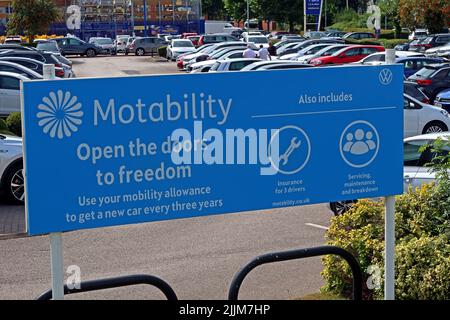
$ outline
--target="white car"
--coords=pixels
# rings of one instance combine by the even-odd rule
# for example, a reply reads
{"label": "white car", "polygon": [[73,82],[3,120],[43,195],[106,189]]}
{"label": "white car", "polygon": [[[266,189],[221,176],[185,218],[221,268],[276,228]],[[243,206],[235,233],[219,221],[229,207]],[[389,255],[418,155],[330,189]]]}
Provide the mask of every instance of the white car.
{"label": "white car", "polygon": [[449,57],[450,59],[450,43],[447,44],[442,46],[431,48],[425,51],[425,55],[430,56],[445,57]]}
{"label": "white car", "polygon": [[405,138],[422,134],[432,133],[447,132],[450,127],[450,114],[445,110],[441,108],[423,103],[404,93],[404,136]]}
{"label": "white car", "polygon": [[262,35],[250,35],[246,37],[244,37],[244,42],[249,43],[255,45],[258,50],[262,44],[263,48],[269,48],[269,42],[268,38]]}
{"label": "white car", "polygon": [[3,134],[0,131],[0,187],[3,195],[10,201],[17,203],[24,203],[24,182],[23,167],[22,144],[22,140],[21,138]]}
{"label": "white car", "polygon": [[411,33],[408,38],[408,39],[412,41],[413,40],[417,40],[417,39],[426,37],[428,34],[428,30],[426,29],[417,29]]}
{"label": "white car", "polygon": [[304,56],[309,56],[314,54],[321,50],[330,46],[330,44],[328,43],[323,43],[321,44],[314,44],[307,47],[295,53],[285,55],[278,57],[278,60],[296,60]]}
{"label": "white car", "polygon": [[[385,52],[376,52],[364,58],[357,62],[353,63],[354,64],[374,65],[378,65],[385,64]],[[408,51],[396,51],[396,58],[413,57],[421,57],[425,56],[421,53]]]}
{"label": "white car", "polygon": [[253,58],[236,58],[234,59],[220,60],[216,61],[209,71],[210,72],[216,72],[235,71],[239,71],[241,70],[248,65],[252,64],[256,62],[261,61],[261,59]]}
{"label": "white car", "polygon": [[170,44],[167,48],[167,59],[170,60],[175,61],[179,55],[194,52],[196,49],[192,42],[190,40],[184,39],[174,39],[173,41],[172,39]]}
{"label": "white car", "polygon": [[[427,165],[433,160],[433,154],[428,148],[421,152],[422,146],[431,145],[439,138],[448,141],[450,140],[450,133],[433,133],[431,134],[420,135],[404,139],[404,156],[403,179],[403,191],[407,192],[410,187],[415,188],[420,187],[424,184],[430,183],[435,181],[435,173],[433,173]],[[335,215],[341,215],[350,209],[350,208],[355,201],[354,200],[329,203],[329,207]]]}
{"label": "white car", "polygon": [[317,52],[313,54],[307,54],[297,58],[296,61],[300,62],[301,63],[309,63],[312,59],[321,57],[325,56],[329,56],[342,49],[348,46],[349,45],[343,44],[334,44],[323,48]]}
{"label": "white car", "polygon": [[24,76],[30,79],[43,79],[42,75],[41,75],[34,71],[22,65],[13,62],[0,60],[0,72],[10,72],[23,75]]}
{"label": "white car", "polygon": [[20,80],[29,80],[29,78],[19,74],[10,72],[0,72],[0,116],[6,116],[13,112],[20,112]]}
{"label": "white car", "polygon": [[198,72],[198,69],[202,69],[206,67],[212,67],[216,61],[217,60],[213,59],[211,60],[207,60],[191,64],[189,66],[187,71],[195,73]]}

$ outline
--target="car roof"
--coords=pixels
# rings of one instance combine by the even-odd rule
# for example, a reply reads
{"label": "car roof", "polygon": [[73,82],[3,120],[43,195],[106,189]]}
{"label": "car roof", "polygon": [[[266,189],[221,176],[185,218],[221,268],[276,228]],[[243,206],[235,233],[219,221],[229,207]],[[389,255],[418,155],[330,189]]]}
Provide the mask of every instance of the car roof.
{"label": "car roof", "polygon": [[8,59],[12,59],[20,61],[24,61],[31,62],[39,64],[45,64],[41,61],[25,57],[6,56],[0,56],[0,61],[4,61]]}
{"label": "car roof", "polygon": [[226,62],[229,63],[243,61],[258,61],[262,59],[254,58],[232,58],[234,59],[218,60],[218,62],[222,63]]}
{"label": "car roof", "polygon": [[439,132],[441,133],[436,133],[424,134],[406,138],[405,137],[404,142],[407,142],[419,140],[436,140],[439,138],[443,139],[448,140],[450,139],[450,132]]}
{"label": "car roof", "polygon": [[19,74],[11,72],[0,71],[0,75],[5,76],[9,76],[13,77],[18,78],[21,80],[30,80],[29,78]]}

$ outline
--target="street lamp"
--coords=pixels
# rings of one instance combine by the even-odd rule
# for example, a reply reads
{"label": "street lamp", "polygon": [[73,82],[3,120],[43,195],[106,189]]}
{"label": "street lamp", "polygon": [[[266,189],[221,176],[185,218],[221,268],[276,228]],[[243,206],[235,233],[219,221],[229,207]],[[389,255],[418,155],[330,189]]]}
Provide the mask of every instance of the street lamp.
{"label": "street lamp", "polygon": [[[250,9],[249,0],[247,0],[247,27],[248,25],[247,29],[250,29],[250,11],[249,11]],[[245,28],[245,23],[244,26]]]}

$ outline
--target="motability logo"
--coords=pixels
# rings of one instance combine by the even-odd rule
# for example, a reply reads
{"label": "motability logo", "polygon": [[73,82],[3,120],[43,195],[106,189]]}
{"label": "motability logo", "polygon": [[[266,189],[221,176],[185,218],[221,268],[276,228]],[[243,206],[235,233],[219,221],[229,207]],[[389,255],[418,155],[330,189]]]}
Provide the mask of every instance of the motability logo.
{"label": "motability logo", "polygon": [[37,105],[39,110],[36,116],[39,120],[38,124],[42,129],[44,133],[49,135],[52,138],[62,139],[66,137],[71,137],[73,133],[77,132],[79,127],[82,123],[83,112],[81,103],[76,100],[78,100],[77,96],[73,96],[71,92],[59,90],[56,92],[50,92],[48,96],[44,97],[41,104]]}

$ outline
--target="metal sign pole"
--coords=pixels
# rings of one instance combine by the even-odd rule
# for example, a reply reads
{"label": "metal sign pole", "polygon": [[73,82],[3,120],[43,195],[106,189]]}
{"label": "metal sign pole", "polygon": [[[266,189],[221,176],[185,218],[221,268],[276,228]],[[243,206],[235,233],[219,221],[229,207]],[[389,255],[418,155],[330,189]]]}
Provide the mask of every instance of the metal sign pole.
{"label": "metal sign pole", "polygon": [[62,244],[62,233],[52,233],[49,235],[50,239],[51,266],[52,288],[52,292],[53,300],[64,300],[64,278],[63,267]]}
{"label": "metal sign pole", "polygon": [[[389,196],[385,198],[385,267],[385,278],[384,295],[385,300],[395,300],[395,196]],[[395,64],[396,60],[396,51],[393,49],[387,49],[385,54],[386,56],[385,58],[386,64]]]}
{"label": "metal sign pole", "polygon": [[307,22],[306,9],[306,0],[304,0],[304,35],[306,34],[307,28],[307,24],[306,26]]}
{"label": "metal sign pole", "polygon": [[384,290],[385,300],[395,300],[395,196],[390,196],[385,198],[385,207],[386,211],[385,216],[385,283]]}
{"label": "metal sign pole", "polygon": [[[53,300],[64,300],[64,279],[63,268],[62,245],[62,238],[61,233],[50,233],[49,237],[50,239],[51,270],[52,284],[52,288]],[[48,80],[55,79],[55,66],[52,64],[44,64],[43,69],[43,79]]]}

